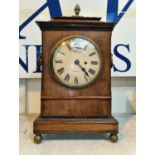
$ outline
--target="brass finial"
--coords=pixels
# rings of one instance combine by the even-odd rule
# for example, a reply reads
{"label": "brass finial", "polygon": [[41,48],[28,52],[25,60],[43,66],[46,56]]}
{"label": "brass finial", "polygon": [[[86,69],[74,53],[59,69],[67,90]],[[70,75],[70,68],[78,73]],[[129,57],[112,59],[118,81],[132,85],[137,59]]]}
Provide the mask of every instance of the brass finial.
{"label": "brass finial", "polygon": [[80,10],[81,10],[79,5],[77,3],[74,9],[76,17],[77,16],[79,16]]}

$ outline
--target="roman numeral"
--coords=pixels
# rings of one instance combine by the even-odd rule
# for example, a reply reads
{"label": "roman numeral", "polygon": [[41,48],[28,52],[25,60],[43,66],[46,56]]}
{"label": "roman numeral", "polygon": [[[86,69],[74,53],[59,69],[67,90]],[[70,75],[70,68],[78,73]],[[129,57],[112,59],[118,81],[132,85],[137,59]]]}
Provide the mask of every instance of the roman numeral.
{"label": "roman numeral", "polygon": [[58,50],[59,53],[63,55],[66,55],[64,53]]}
{"label": "roman numeral", "polygon": [[88,80],[88,79],[85,75],[84,77],[87,82]]}
{"label": "roman numeral", "polygon": [[71,49],[71,45],[70,47],[69,43],[66,43],[66,47],[67,46],[70,51]]}
{"label": "roman numeral", "polygon": [[96,54],[96,52],[93,52],[88,55],[91,56],[92,56]]}
{"label": "roman numeral", "polygon": [[90,74],[94,75],[95,73],[95,71],[94,70],[90,68],[88,71]]}
{"label": "roman numeral", "polygon": [[93,65],[97,65],[98,63],[98,61],[91,61],[92,66]]}
{"label": "roman numeral", "polygon": [[63,61],[61,60],[56,60],[55,63],[63,63]]}
{"label": "roman numeral", "polygon": [[78,84],[78,78],[76,77],[74,77],[74,84]]}
{"label": "roman numeral", "polygon": [[64,79],[65,81],[69,81],[70,77],[70,76],[71,75],[67,74]]}
{"label": "roman numeral", "polygon": [[64,71],[64,67],[63,67],[59,69],[56,71],[61,75]]}

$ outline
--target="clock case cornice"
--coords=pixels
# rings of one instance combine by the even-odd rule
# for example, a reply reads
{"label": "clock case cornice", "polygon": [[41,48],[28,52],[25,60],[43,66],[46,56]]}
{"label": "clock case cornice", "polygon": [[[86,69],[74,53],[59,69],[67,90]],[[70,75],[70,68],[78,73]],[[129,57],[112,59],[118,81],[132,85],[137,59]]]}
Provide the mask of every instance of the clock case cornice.
{"label": "clock case cornice", "polygon": [[53,17],[51,21],[36,21],[37,25],[39,26],[42,31],[55,30],[70,30],[91,31],[112,31],[115,25],[115,23],[109,23],[101,21],[99,20],[102,18],[96,17],[79,17],[81,16],[76,17],[72,16],[73,17]]}

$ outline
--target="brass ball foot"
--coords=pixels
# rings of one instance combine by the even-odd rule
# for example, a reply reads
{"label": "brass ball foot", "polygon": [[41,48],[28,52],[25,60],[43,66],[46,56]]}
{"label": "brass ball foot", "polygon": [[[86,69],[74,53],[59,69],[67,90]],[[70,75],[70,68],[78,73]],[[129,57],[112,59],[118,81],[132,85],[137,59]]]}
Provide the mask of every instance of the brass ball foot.
{"label": "brass ball foot", "polygon": [[34,142],[37,144],[41,143],[42,139],[42,136],[40,135],[35,135],[34,138]]}
{"label": "brass ball foot", "polygon": [[109,138],[111,142],[115,143],[116,142],[118,141],[118,135],[116,134],[112,134],[114,133],[110,134]]}

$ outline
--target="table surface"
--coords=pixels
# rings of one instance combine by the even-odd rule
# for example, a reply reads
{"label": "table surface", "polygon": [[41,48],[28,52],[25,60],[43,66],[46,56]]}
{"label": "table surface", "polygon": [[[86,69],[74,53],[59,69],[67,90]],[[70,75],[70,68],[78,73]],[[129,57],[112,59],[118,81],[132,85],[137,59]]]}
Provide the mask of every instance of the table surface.
{"label": "table surface", "polygon": [[43,135],[43,140],[41,144],[35,144],[33,141],[33,122],[34,120],[37,116],[37,114],[20,114],[19,118],[20,120],[20,149],[19,151],[20,155],[135,155],[136,153],[136,121],[136,117],[135,115],[127,114],[120,114],[114,115],[119,122],[119,141],[116,143],[111,143],[111,142],[107,140],[108,136],[108,134],[57,134]]}

